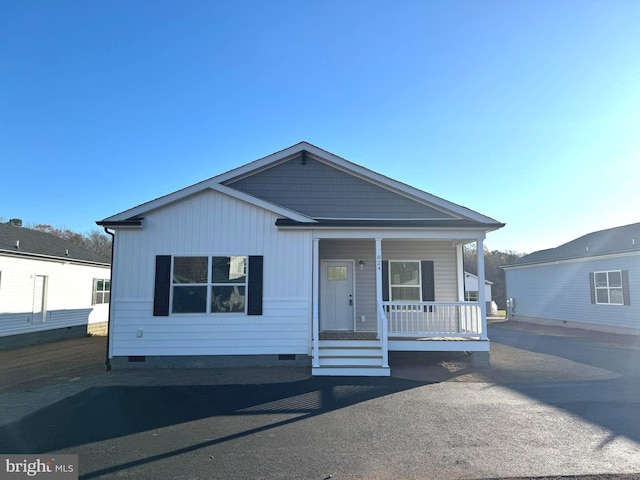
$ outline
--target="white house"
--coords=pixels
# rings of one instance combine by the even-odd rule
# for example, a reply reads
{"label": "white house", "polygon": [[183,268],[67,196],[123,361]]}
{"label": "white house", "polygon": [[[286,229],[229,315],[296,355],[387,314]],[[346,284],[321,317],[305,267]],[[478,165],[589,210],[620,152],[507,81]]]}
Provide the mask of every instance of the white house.
{"label": "white house", "polygon": [[583,328],[616,333],[640,334],[640,222],[588,234],[555,248],[539,251],[515,260],[504,266],[510,318],[517,321]]}
{"label": "white house", "polygon": [[[141,362],[157,365],[210,365],[244,361],[266,364],[272,361],[293,360],[311,364],[313,375],[389,375],[388,352],[423,350],[488,352],[485,290],[480,291],[477,302],[465,302],[462,246],[474,241],[481,253],[486,233],[504,226],[495,220],[369,170],[303,141],[266,157],[97,222],[115,235],[109,352],[113,365]],[[480,279],[484,282],[484,258],[479,256],[477,264]]]}
{"label": "white house", "polygon": [[[464,300],[477,302],[478,298],[479,286],[478,277],[468,272],[464,272]],[[492,299],[492,288],[493,282],[485,280],[485,297],[487,313],[493,314],[497,313],[497,306]]]}
{"label": "white house", "polygon": [[58,339],[91,334],[106,334],[110,291],[110,264],[108,259],[49,234],[10,224],[0,224],[0,349],[4,349]]}

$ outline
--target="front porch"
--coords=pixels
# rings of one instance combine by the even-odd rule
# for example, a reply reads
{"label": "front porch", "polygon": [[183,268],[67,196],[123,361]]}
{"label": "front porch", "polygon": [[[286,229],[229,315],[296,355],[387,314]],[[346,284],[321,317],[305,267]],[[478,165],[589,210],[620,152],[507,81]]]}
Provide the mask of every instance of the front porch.
{"label": "front porch", "polygon": [[[486,315],[484,298],[478,298],[478,302],[464,302],[462,247],[470,240],[417,237],[395,238],[399,235],[397,231],[392,238],[314,238],[314,278],[311,357],[313,375],[389,375],[388,357],[389,351],[448,351],[489,352],[489,341],[486,335]],[[484,282],[484,258],[478,255],[478,272]],[[474,238],[477,247],[482,249],[482,239]]]}

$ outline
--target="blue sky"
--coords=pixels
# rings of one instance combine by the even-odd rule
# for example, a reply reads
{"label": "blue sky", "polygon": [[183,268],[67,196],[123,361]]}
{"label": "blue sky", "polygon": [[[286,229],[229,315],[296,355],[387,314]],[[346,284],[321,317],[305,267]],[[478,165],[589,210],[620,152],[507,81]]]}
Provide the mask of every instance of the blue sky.
{"label": "blue sky", "polygon": [[640,1],[321,1],[54,1],[6,0],[0,4],[0,218],[21,218],[27,224],[45,223],[83,233],[99,228],[93,222],[305,140],[354,162],[507,223],[506,227],[487,236],[487,248],[526,252],[553,247],[592,231],[640,221]]}

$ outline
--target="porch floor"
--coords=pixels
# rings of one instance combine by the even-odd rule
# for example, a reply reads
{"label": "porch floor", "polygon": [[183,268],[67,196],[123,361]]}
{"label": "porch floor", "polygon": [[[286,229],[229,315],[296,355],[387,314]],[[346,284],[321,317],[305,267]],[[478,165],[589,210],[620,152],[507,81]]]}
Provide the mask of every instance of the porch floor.
{"label": "porch floor", "polygon": [[376,332],[364,332],[342,331],[322,331],[319,335],[319,340],[376,340]]}
{"label": "porch floor", "polygon": [[[377,332],[363,332],[341,331],[322,331],[319,336],[319,340],[376,340]],[[480,341],[482,337],[468,337],[444,336],[422,337],[398,337],[390,335],[388,340],[407,341]]]}

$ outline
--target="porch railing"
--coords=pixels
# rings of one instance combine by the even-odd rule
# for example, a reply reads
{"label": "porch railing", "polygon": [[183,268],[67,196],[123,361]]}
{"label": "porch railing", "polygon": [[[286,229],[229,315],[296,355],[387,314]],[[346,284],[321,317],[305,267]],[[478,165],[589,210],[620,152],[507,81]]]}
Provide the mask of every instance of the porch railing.
{"label": "porch railing", "polygon": [[481,310],[478,303],[468,302],[421,302],[385,301],[381,304],[385,319],[388,323],[388,335],[395,337],[421,337],[444,336],[469,337],[483,336],[483,326]]}

